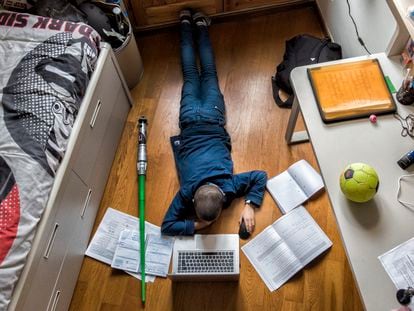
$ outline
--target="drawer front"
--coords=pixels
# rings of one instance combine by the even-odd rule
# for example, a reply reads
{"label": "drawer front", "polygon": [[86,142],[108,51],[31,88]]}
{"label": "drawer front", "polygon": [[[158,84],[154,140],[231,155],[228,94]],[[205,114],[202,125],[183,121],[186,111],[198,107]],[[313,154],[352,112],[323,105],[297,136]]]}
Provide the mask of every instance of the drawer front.
{"label": "drawer front", "polygon": [[115,108],[108,122],[108,126],[105,133],[105,139],[102,144],[99,153],[102,155],[95,160],[93,185],[96,192],[103,193],[114,159],[123,131],[130,107],[129,102],[122,87],[117,94],[116,101],[116,110]]}
{"label": "drawer front", "polygon": [[[84,213],[79,215],[79,220],[81,220],[77,225],[72,238],[70,242],[65,256],[61,266],[56,284],[50,296],[47,311],[68,310],[77,281],[84,257],[87,246],[89,235],[92,228],[93,222],[88,230],[85,230],[84,225],[82,222],[86,215],[86,211],[90,211],[90,206],[85,208]],[[89,204],[91,204],[91,200],[89,200]]]}
{"label": "drawer front", "polygon": [[64,311],[68,310],[70,305],[71,301],[78,277],[82,264],[84,258],[83,253],[77,252],[72,248],[71,251],[67,253],[61,266],[61,267],[58,279],[50,297],[47,309],[44,309],[48,311],[53,311],[60,310]]}
{"label": "drawer front", "polygon": [[99,152],[100,156],[96,160],[94,165],[93,176],[90,186],[90,195],[89,202],[82,211],[81,215],[79,232],[82,232],[82,236],[79,235],[78,242],[84,249],[83,254],[86,249],[99,206],[102,198],[115,156],[123,131],[130,107],[130,106],[127,96],[122,87],[117,94],[116,102],[117,108],[113,110],[111,116],[108,121],[108,126],[104,136],[105,138],[101,145]]}
{"label": "drawer front", "polygon": [[86,192],[86,197],[78,215],[77,225],[71,240],[64,259],[60,268],[58,280],[50,296],[48,303],[48,311],[65,310],[69,308],[73,293],[81,267],[90,236],[106,183],[124,126],[130,107],[128,99],[122,86],[115,95],[116,109],[115,108],[107,121],[107,128],[104,134],[104,139],[99,149],[99,154],[93,167],[93,176],[91,185]]}
{"label": "drawer front", "polygon": [[86,184],[90,184],[95,161],[100,157],[99,150],[105,135],[113,109],[116,105],[116,97],[122,86],[118,75],[110,56],[106,61],[102,72],[86,114],[86,117],[82,125],[79,135],[77,144],[74,151],[74,161],[73,168]]}
{"label": "drawer front", "polygon": [[135,18],[138,26],[156,25],[174,22],[178,22],[179,18],[179,12],[183,9],[189,7],[200,10],[209,15],[216,14],[223,11],[223,0],[173,0],[158,0],[156,1],[131,1]]}
{"label": "drawer front", "polygon": [[86,249],[96,216],[98,210],[105,190],[106,185],[120,140],[122,135],[125,123],[130,109],[130,105],[127,96],[123,90],[123,87],[118,92],[116,101],[117,107],[113,112],[108,122],[108,126],[105,135],[105,139],[101,145],[99,152],[100,156],[96,160],[94,167],[94,172],[91,184],[90,183],[91,193],[89,203],[82,212],[82,216],[80,220],[80,227],[77,231],[82,232],[82,236],[79,235],[78,242],[84,249],[83,254]]}
{"label": "drawer front", "polygon": [[45,242],[40,245],[37,251],[40,255],[40,258],[34,278],[37,283],[32,283],[26,300],[29,305],[24,305],[24,310],[46,310],[49,300],[50,295],[52,292],[69,243],[74,234],[74,224],[76,224],[85,202],[87,196],[88,190],[86,186],[74,172],[70,171],[67,178],[65,178],[65,184],[63,194],[59,196],[56,202],[57,213],[55,219],[51,220],[48,230],[49,234]]}
{"label": "drawer front", "polygon": [[239,10],[243,10],[268,6],[285,5],[290,5],[303,2],[303,0],[253,0],[255,1],[247,0],[224,0],[225,6],[224,4],[225,12],[234,12]]}
{"label": "drawer front", "polygon": [[82,264],[89,240],[90,234],[92,230],[97,211],[99,207],[100,197],[96,200],[97,194],[91,189],[89,188],[87,198],[79,216],[79,220],[74,231],[75,232],[69,244],[66,254],[62,263],[56,284],[49,298],[47,311],[68,310],[70,305],[73,294],[82,265]]}

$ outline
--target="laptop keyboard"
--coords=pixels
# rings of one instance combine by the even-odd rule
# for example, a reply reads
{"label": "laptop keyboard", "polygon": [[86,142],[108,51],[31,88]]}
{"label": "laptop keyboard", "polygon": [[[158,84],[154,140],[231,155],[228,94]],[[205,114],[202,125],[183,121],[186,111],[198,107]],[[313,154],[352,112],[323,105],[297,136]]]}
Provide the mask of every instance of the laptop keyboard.
{"label": "laptop keyboard", "polygon": [[178,251],[178,273],[230,273],[234,272],[234,250],[218,251],[205,251],[203,250],[195,251]]}

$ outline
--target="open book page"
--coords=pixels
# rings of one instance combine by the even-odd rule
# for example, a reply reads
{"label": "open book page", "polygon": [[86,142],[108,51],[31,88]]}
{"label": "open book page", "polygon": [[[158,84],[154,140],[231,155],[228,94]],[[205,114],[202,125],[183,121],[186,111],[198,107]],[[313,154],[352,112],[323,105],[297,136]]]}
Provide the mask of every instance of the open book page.
{"label": "open book page", "polygon": [[287,280],[303,267],[302,266],[294,254],[283,240],[271,226],[269,226],[253,239],[242,247],[242,250],[262,279],[270,291],[274,291],[284,284]]}
{"label": "open book page", "polygon": [[293,252],[300,262],[302,266],[305,266],[315,258],[330,247],[332,246],[332,243],[309,213],[303,206],[299,206],[287,215],[281,218],[276,222],[272,226]]}
{"label": "open book page", "polygon": [[282,217],[269,226],[255,238],[242,247],[242,251],[250,261],[269,289],[272,291],[280,287],[307,264],[333,244],[302,205]]}
{"label": "open book page", "polygon": [[299,186],[306,196],[308,198],[324,187],[324,185],[321,177],[315,169],[305,160],[301,160],[291,165],[287,170],[289,173]]}
{"label": "open book page", "polygon": [[305,160],[300,160],[292,165],[285,171],[278,175],[268,180],[266,186],[267,189],[277,203],[283,214],[287,213],[307,200],[318,191],[324,187],[324,185],[321,177],[311,165]]}
{"label": "open book page", "polygon": [[291,176],[288,171],[285,171],[280,174],[268,180],[266,186],[273,198],[277,203],[280,209],[284,214],[288,212],[297,206],[303,203],[308,198],[296,181]]}

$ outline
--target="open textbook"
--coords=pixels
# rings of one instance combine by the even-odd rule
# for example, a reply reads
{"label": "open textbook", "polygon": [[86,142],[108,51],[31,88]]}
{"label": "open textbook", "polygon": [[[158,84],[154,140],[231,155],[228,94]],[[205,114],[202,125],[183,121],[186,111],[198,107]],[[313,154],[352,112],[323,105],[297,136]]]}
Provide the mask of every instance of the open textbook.
{"label": "open textbook", "polygon": [[273,291],[277,289],[290,279],[294,275],[324,251],[331,247],[332,243],[304,207],[300,206],[287,214],[283,216],[265,229],[253,239],[242,247],[243,251],[269,289]]}
{"label": "open textbook", "polygon": [[300,205],[321,189],[325,186],[324,185],[321,177],[311,165],[306,160],[300,160],[292,165],[285,171],[278,175],[268,180],[266,186],[267,189],[277,203],[282,213],[284,214]]}

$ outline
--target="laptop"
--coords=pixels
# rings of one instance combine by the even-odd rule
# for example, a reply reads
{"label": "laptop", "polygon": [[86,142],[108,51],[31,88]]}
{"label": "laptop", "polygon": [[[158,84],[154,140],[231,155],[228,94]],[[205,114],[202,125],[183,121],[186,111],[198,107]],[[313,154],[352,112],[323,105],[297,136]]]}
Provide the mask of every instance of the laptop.
{"label": "laptop", "polygon": [[239,236],[236,234],[221,234],[205,235],[197,234],[191,237],[176,237],[173,250],[173,259],[172,270],[169,276],[173,281],[191,281],[195,282],[202,281],[238,281],[240,272],[239,257]]}

